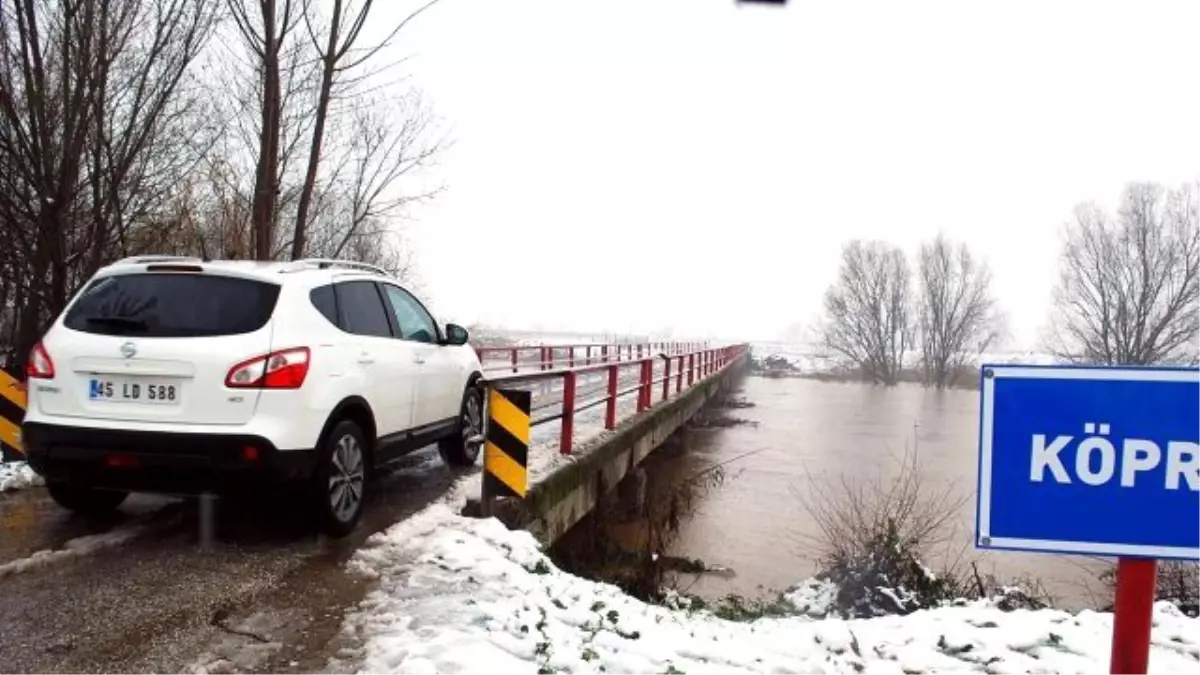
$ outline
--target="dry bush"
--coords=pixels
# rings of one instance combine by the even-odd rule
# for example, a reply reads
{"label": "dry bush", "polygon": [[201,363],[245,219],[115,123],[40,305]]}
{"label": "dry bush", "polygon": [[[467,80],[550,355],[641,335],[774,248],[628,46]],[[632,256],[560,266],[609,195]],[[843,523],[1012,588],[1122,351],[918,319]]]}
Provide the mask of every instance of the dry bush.
{"label": "dry bush", "polygon": [[950,484],[932,485],[922,475],[916,452],[907,450],[899,460],[896,476],[888,477],[881,472],[868,480],[842,476],[835,481],[810,475],[808,489],[795,492],[819,532],[805,543],[816,552],[821,577],[838,585],[837,611],[849,616],[860,617],[907,613],[952,599],[964,588],[953,576],[933,574],[921,561],[933,547],[949,542],[952,524],[967,497]]}
{"label": "dry bush", "polygon": [[[1171,602],[1187,615],[1193,617],[1200,616],[1200,567],[1195,562],[1185,561],[1159,561],[1157,569],[1156,600]],[[1099,575],[1100,580],[1111,593],[1115,589],[1116,577],[1116,567],[1114,564]]]}
{"label": "dry bush", "polygon": [[809,476],[807,489],[794,491],[818,531],[801,542],[807,551],[815,551],[819,571],[817,577],[831,582],[839,588],[831,611],[834,615],[860,618],[892,614],[904,614],[950,602],[986,598],[1003,610],[1045,608],[1054,603],[1039,580],[1031,578],[1002,579],[993,574],[981,574],[976,564],[965,559],[966,545],[936,574],[922,562],[937,549],[951,553],[954,543],[961,539],[954,520],[970,495],[952,483],[927,481],[918,463],[918,453],[907,448],[900,458],[890,457],[898,465],[892,476],[881,470],[874,478],[842,476],[835,480]]}

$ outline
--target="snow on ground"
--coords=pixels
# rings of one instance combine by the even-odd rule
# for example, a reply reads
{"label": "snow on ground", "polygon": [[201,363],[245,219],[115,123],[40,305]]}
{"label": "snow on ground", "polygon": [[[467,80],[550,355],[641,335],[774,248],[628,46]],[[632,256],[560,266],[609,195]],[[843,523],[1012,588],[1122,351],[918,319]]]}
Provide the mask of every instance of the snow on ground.
{"label": "snow on ground", "polygon": [[52,565],[69,559],[87,556],[100,550],[121,545],[145,533],[145,528],[140,526],[123,526],[104,533],[79,537],[67,540],[60,549],[38,551],[27,557],[0,564],[0,579],[15,574]]}
{"label": "snow on ground", "polygon": [[0,493],[15,490],[44,485],[44,480],[30,468],[26,462],[17,461],[0,463]]}
{"label": "snow on ground", "polygon": [[[677,610],[641,603],[611,585],[592,582],[558,570],[526,531],[510,531],[497,521],[461,518],[442,502],[372,538],[351,560],[350,568],[379,582],[342,629],[362,647],[343,651],[329,668],[383,673],[488,672],[626,673],[631,672],[807,672],[921,673],[938,671],[1013,672],[1106,672],[1109,654],[1112,615],[1087,611],[1075,615],[1053,610],[1003,612],[982,602],[867,620],[812,619],[802,615],[745,622],[727,622],[706,611]],[[1195,672],[1200,665],[1200,620],[1187,618],[1166,602],[1156,605],[1151,672]],[[818,582],[804,585],[794,598],[816,606],[831,590]]]}

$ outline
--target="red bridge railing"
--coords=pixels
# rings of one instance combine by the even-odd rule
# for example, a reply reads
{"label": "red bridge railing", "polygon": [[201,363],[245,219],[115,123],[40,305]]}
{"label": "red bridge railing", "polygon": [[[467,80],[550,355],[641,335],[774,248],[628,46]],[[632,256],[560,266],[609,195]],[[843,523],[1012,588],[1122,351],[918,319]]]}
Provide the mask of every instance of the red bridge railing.
{"label": "red bridge railing", "polygon": [[554,370],[561,367],[573,368],[579,365],[589,366],[595,364],[639,360],[651,354],[662,353],[674,354],[701,351],[711,347],[708,342],[650,342],[646,343],[584,343],[576,344],[488,347],[480,347],[475,350],[486,372],[508,371],[515,373],[532,368],[541,371]]}
{"label": "red bridge railing", "polygon": [[[537,426],[561,419],[559,451],[568,456],[573,450],[576,417],[579,413],[604,405],[604,429],[614,429],[618,420],[618,403],[623,396],[636,395],[636,414],[652,407],[657,396],[664,401],[671,398],[672,388],[676,395],[718,373],[748,350],[748,345],[740,344],[712,347],[705,343],[648,343],[644,344],[618,344],[548,345],[513,347],[490,347],[477,349],[484,369],[486,383],[490,386],[518,388],[539,383],[561,384],[561,404],[558,411],[532,419],[531,426]],[[581,390],[579,385],[582,379],[603,374],[604,385]],[[535,411],[554,406],[557,401],[549,405],[534,405]]]}

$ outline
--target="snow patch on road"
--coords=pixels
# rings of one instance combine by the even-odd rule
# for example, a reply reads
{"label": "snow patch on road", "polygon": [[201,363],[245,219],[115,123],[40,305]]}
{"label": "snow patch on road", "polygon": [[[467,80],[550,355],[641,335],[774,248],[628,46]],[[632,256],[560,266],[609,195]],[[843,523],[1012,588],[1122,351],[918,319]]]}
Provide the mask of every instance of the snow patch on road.
{"label": "snow patch on road", "polygon": [[278,614],[260,611],[246,617],[235,624],[217,620],[214,624],[221,634],[204,652],[185,668],[184,672],[200,675],[214,675],[220,673],[236,673],[260,670],[262,664],[283,648],[284,643],[281,637],[289,632],[288,625],[294,618]]}
{"label": "snow patch on road", "polygon": [[0,493],[24,489],[31,487],[44,486],[44,479],[31,469],[26,462],[22,461],[0,463]]}
{"label": "snow patch on road", "polygon": [[67,540],[62,549],[38,551],[28,557],[10,561],[0,565],[0,580],[10,575],[40,568],[74,558],[90,555],[100,550],[123,544],[141,535],[144,531],[145,527],[122,527],[106,533],[85,536]]}
{"label": "snow patch on road", "polygon": [[[611,585],[582,579],[557,569],[527,531],[509,531],[495,519],[463,519],[441,502],[375,536],[351,559],[350,568],[379,582],[342,628],[361,648],[341,655],[329,668],[385,673],[486,672],[805,672],[923,673],[936,671],[1013,672],[1105,672],[1109,657],[1111,614],[1086,611],[1074,614],[1053,610],[1004,612],[982,601],[897,616],[861,620],[813,619],[808,614],[822,614],[833,589],[819,581],[800,585],[787,596],[797,607],[797,616],[731,623],[704,610],[689,611],[644,604]],[[1151,672],[1195,671],[1200,662],[1200,620],[1187,618],[1166,602],[1156,606]]]}

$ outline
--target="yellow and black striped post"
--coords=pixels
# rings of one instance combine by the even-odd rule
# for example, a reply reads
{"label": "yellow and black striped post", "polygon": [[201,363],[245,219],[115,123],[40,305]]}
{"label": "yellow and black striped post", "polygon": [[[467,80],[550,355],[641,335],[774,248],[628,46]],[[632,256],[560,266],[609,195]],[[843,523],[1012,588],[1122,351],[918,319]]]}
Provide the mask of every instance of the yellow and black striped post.
{"label": "yellow and black striped post", "polygon": [[23,419],[27,401],[25,389],[21,382],[4,371],[0,369],[0,461],[14,459],[13,452],[19,453],[23,451],[20,434],[20,425]]}
{"label": "yellow and black striped post", "polygon": [[484,517],[491,516],[491,500],[496,497],[524,497],[527,489],[527,462],[531,424],[531,391],[504,389],[489,389],[488,402],[488,422],[485,437],[485,451],[481,501]]}

